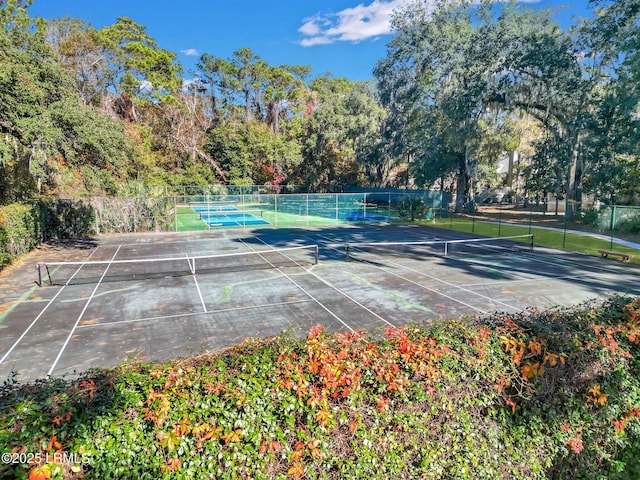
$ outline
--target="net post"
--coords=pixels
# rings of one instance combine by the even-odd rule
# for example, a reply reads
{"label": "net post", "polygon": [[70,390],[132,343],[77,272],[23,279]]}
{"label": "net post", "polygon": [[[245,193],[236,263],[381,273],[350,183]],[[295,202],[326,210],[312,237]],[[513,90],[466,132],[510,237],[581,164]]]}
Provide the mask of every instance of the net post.
{"label": "net post", "polygon": [[445,241],[444,246],[444,256],[448,256],[448,243],[450,243]]}
{"label": "net post", "polygon": [[350,245],[348,244],[346,244],[345,253],[345,261],[349,262],[350,260]]}
{"label": "net post", "polygon": [[48,265],[45,264],[45,267],[47,272],[47,276],[49,280],[49,284],[52,285],[54,285],[53,284],[50,273],[48,266]]}
{"label": "net post", "polygon": [[315,259],[314,257],[315,263],[313,264],[317,265],[318,264],[319,254],[319,248],[317,244],[316,244],[314,249],[314,253]]}
{"label": "net post", "polygon": [[535,235],[531,234],[530,243],[530,251],[533,252],[534,248],[534,236]]}
{"label": "net post", "polygon": [[367,193],[364,193],[363,200],[363,218],[366,222],[367,210]]}
{"label": "net post", "polygon": [[36,264],[36,269],[38,278],[37,283],[39,287],[42,287],[42,279],[41,270],[41,266],[38,262],[38,264]]}

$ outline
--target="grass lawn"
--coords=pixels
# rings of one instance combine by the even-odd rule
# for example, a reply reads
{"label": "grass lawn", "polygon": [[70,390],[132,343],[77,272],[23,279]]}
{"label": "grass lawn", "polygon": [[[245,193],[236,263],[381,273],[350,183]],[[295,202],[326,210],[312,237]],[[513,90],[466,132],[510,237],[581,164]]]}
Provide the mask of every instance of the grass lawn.
{"label": "grass lawn", "polygon": [[[453,219],[440,219],[423,223],[429,225],[489,237],[499,237],[530,234],[534,234],[534,245],[537,246],[553,248],[582,253],[595,256],[600,256],[599,249],[608,250],[612,248],[609,240],[605,240],[586,235],[575,234],[558,231],[525,226],[508,225],[504,223],[500,224],[457,218]],[[614,244],[612,250],[633,255],[631,262],[640,264],[640,250],[620,245]]]}

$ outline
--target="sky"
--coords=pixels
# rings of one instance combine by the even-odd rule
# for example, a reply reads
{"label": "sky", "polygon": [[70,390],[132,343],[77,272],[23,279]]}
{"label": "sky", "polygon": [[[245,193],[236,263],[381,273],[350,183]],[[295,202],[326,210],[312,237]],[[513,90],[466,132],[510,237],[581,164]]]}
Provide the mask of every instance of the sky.
{"label": "sky", "polygon": [[[327,73],[357,81],[374,78],[372,72],[376,62],[385,56],[387,43],[392,37],[389,21],[393,10],[411,0],[134,0],[34,0],[29,12],[31,16],[40,16],[47,19],[69,17],[82,19],[97,29],[115,23],[118,17],[127,17],[145,26],[148,34],[163,48],[176,53],[184,69],[184,79],[193,78],[199,56],[204,53],[229,59],[235,51],[246,46],[271,65],[307,65],[312,67],[311,78]],[[532,8],[554,8],[558,21],[567,26],[575,18],[588,15],[587,0],[521,0]]]}

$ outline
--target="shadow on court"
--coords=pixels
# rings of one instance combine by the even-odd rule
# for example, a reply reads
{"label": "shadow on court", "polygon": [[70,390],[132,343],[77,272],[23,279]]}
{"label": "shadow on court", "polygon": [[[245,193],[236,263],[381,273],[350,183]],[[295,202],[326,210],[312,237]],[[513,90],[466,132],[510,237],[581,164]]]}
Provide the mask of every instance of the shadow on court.
{"label": "shadow on court", "polygon": [[[444,241],[470,237],[458,233],[421,226],[373,225],[324,228],[246,229],[167,234],[117,235],[41,247],[0,277],[0,380],[16,372],[20,381],[74,374],[95,367],[111,367],[128,359],[163,360],[224,348],[248,338],[278,335],[284,331],[299,337],[320,322],[333,331],[365,330],[375,334],[391,326],[463,316],[485,315],[575,304],[591,298],[618,293],[640,294],[640,271],[636,265],[544,249],[499,250],[480,243],[445,256],[437,250]],[[63,279],[56,285],[37,286],[35,264],[42,262],[80,262],[66,265],[49,264],[49,271]],[[388,245],[396,242],[437,242],[429,245]],[[351,246],[348,261],[345,246]],[[85,278],[75,283],[68,278]]]}

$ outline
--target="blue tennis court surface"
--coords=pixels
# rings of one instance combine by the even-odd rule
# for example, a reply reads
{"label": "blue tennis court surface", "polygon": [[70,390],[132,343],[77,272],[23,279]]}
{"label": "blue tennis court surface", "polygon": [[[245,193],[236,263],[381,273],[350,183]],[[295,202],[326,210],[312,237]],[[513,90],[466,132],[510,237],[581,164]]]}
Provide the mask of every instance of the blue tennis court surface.
{"label": "blue tennis court surface", "polygon": [[240,210],[236,207],[232,205],[226,205],[208,205],[192,206],[193,210],[198,213],[202,221],[206,223],[211,228],[222,227],[245,226],[251,226],[268,225],[269,222],[260,217],[261,211],[255,211],[249,212]]}
{"label": "blue tennis court surface", "polygon": [[346,220],[352,222],[391,222],[393,219],[389,217],[373,213],[349,212],[350,213],[340,215]]}

